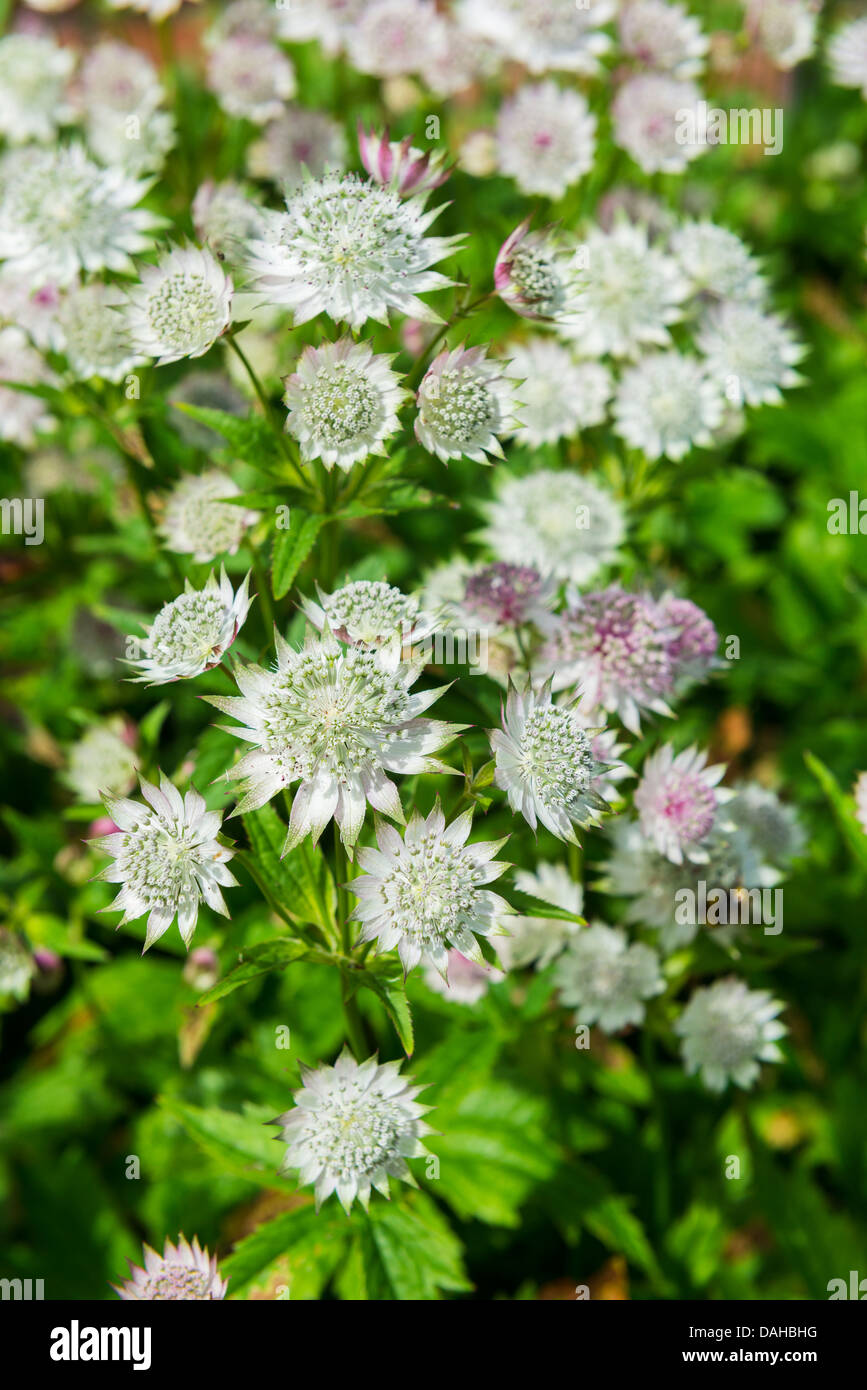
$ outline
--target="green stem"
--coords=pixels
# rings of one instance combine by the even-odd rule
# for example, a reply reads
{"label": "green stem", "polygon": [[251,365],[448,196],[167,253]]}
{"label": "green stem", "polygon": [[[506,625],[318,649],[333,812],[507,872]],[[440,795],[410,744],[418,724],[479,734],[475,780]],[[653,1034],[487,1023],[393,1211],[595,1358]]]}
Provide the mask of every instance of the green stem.
{"label": "green stem", "polygon": [[655,1044],[650,1028],[646,1022],[641,1035],[642,1058],[651,1088],[652,1098],[652,1110],[657,1133],[657,1149],[652,1177],[654,1214],[657,1228],[660,1233],[668,1230],[671,1205],[670,1180],[670,1158],[668,1147],[666,1116],[658,1081]]}
{"label": "green stem", "polygon": [[265,635],[266,646],[270,646],[273,639],[274,615],[271,599],[267,574],[258,549],[250,544],[251,562],[260,604],[260,609]]}
{"label": "green stem", "polygon": [[299,488],[306,492],[310,490],[297,462],[293,457],[292,452],[287,436],[274,412],[270,401],[248,357],[237,341],[234,332],[230,331],[225,336],[225,340],[241,363],[260,403],[266,420],[273,432],[286,462]]}
{"label": "green stem", "polygon": [[461,321],[470,317],[484,304],[494,297],[496,291],[492,289],[465,306],[457,310],[436,334],[406,379],[406,385],[408,389],[416,389],[439,345],[451,328]]}
{"label": "green stem", "polygon": [[343,1010],[346,1039],[357,1061],[364,1062],[370,1054],[370,1049],[367,1042],[364,1021],[359,1009],[356,997],[349,994],[349,982],[344,975],[342,1004]]}

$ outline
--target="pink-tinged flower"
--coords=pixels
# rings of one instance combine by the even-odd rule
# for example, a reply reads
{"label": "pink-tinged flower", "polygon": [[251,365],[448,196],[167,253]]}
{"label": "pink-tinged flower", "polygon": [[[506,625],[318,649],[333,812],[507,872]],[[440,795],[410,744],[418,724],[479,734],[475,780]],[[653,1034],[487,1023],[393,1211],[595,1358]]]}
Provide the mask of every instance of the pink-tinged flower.
{"label": "pink-tinged flower", "polygon": [[112,1285],[122,1301],[209,1301],[225,1299],[228,1281],[219,1277],[216,1256],[210,1257],[207,1248],[202,1249],[195,1236],[191,1246],[181,1234],[176,1247],[166,1238],[162,1257],[147,1245],[143,1246],[144,1269],[128,1261],[131,1277],[119,1285]]}
{"label": "pink-tinged flower", "polygon": [[413,146],[411,135],[400,141],[389,141],[388,130],[378,134],[372,126],[368,132],[359,120],[358,127],[358,142],[361,161],[366,171],[376,183],[393,188],[402,196],[430,191],[442,185],[450,176],[451,168],[446,166],[446,153],[441,150],[423,152]]}
{"label": "pink-tinged flower", "polygon": [[346,139],[342,126],[327,113],[289,104],[278,118],[267,125],[260,138],[252,143],[247,149],[247,169],[253,177],[269,180],[285,190],[299,184],[307,173],[316,179],[327,172],[340,173],[345,168],[347,159]]}
{"label": "pink-tinged flower", "polygon": [[677,635],[661,606],[649,593],[628,593],[616,584],[600,591],[579,596],[563,615],[542,656],[554,669],[555,689],[580,689],[588,704],[618,715],[629,731],[639,736],[641,712],[647,710],[672,717],[668,701],[675,692],[675,667],[669,646]]}
{"label": "pink-tinged flower", "polygon": [[541,83],[525,86],[503,103],[498,116],[497,129],[499,169],[502,173],[514,178],[521,192],[559,198],[592,168],[596,150],[596,119],[583,95],[573,90],[561,89],[552,79]]}
{"label": "pink-tinged flower", "polygon": [[639,74],[628,79],[617,94],[611,108],[615,143],[628,152],[645,173],[682,173],[690,162],[709,148],[704,140],[684,138],[683,132],[688,133],[689,117],[695,125],[700,101],[699,89],[691,82],[679,81],[668,75],[656,72]]}
{"label": "pink-tinged flower", "polygon": [[346,40],[350,61],[359,72],[387,78],[414,72],[424,72],[427,59],[435,54],[440,46],[443,22],[432,0],[367,0],[354,17],[354,22],[348,30]]}
{"label": "pink-tinged flower", "polygon": [[619,14],[620,42],[625,53],[650,68],[668,72],[679,78],[696,77],[701,73],[710,41],[700,28],[699,21],[687,12],[683,5],[669,3],[665,0],[629,0]]}
{"label": "pink-tinged flower", "polygon": [[452,350],[446,348],[434,359],[421,384],[418,394],[419,411],[415,423],[415,435],[421,445],[444,462],[464,456],[480,463],[488,462],[486,453],[502,459],[503,454],[498,435],[511,433],[514,422],[514,385],[501,370],[501,365],[486,358],[487,346],[468,348],[463,346]]}
{"label": "pink-tinged flower", "polygon": [[217,982],[220,972],[219,959],[215,951],[208,947],[200,947],[192,950],[186,960],[182,974],[185,982],[192,988],[200,993],[211,989]]}
{"label": "pink-tinged flower", "polygon": [[472,571],[467,577],[464,596],[460,603],[461,610],[484,623],[499,628],[518,628],[531,623],[543,625],[548,622],[555,595],[555,585],[552,579],[542,576],[536,568],[503,562],[496,562]]}
{"label": "pink-tinged flower", "polygon": [[212,51],[208,63],[207,84],[226,113],[261,125],[280,116],[285,102],[296,94],[296,81],[293,65],[283,51],[270,42],[247,34],[239,33],[224,40]]}
{"label": "pink-tinged flower", "polygon": [[667,744],[646,760],[634,798],[643,834],[654,843],[658,851],[679,865],[685,857],[695,863],[707,863],[709,858],[704,842],[718,819],[720,803],[731,798],[731,793],[717,787],[725,772],[724,764],[707,766],[706,754],[693,747],[675,755],[671,745]]}
{"label": "pink-tinged flower", "polygon": [[184,593],[164,606],[151,625],[145,628],[146,636],[139,641],[143,656],[127,663],[140,671],[133,679],[154,685],[197,676],[219,664],[223,656],[234,641],[247,616],[251,600],[249,594],[250,573],[235,594],[223,566],[219,582],[213,572],[202,589],[196,591],[187,579]]}
{"label": "pink-tinged flower", "polygon": [[472,1005],[478,1002],[487,992],[492,983],[497,983],[504,978],[503,972],[487,965],[482,965],[470,960],[454,948],[448,951],[448,982],[444,980],[433,964],[428,965],[424,972],[424,983],[434,992],[451,1002],[462,1005]]}
{"label": "pink-tinged flower", "polygon": [[706,679],[711,670],[719,664],[716,655],[719,638],[714,624],[704,611],[691,601],[671,593],[665,593],[659,601],[659,606],[672,633],[668,642],[668,653],[673,666],[678,694],[695,681]]}
{"label": "pink-tinged flower", "polygon": [[573,300],[583,283],[584,271],[577,245],[568,244],[553,226],[530,233],[530,222],[528,218],[513,231],[500,248],[494,268],[495,293],[517,313],[524,318],[562,322],[573,312]]}

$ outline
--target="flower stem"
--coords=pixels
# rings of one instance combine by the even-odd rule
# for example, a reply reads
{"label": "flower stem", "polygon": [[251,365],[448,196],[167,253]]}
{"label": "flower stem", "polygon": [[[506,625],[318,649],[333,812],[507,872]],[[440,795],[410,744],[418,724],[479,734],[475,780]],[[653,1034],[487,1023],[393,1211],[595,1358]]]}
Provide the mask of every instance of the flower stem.
{"label": "flower stem", "polygon": [[261,405],[266,421],[271,427],[285,460],[296,480],[296,485],[305,492],[309,491],[308,484],[293,456],[286,434],[275,415],[270,401],[248,357],[237,341],[234,332],[230,331],[225,336],[225,340],[239,359]]}
{"label": "flower stem", "polygon": [[432,359],[437,348],[450,329],[462,320],[469,318],[483,305],[495,296],[495,291],[492,289],[472,302],[457,310],[448,321],[444,323],[406,378],[406,386],[410,389],[415,389],[421,380],[428,365]]}

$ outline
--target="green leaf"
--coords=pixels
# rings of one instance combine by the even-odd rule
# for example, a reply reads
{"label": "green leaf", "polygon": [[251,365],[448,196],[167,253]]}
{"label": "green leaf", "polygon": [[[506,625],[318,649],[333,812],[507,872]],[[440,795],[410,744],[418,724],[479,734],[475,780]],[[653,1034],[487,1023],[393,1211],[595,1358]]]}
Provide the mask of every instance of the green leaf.
{"label": "green leaf", "polygon": [[521,915],[553,920],[574,922],[586,926],[586,919],[577,914],[547,902],[542,899],[513,889],[511,893],[512,904]]}
{"label": "green leaf", "polygon": [[237,989],[277,969],[283,969],[295,961],[307,958],[309,953],[304,943],[291,938],[278,938],[251,947],[241,952],[238,958],[239,964],[198,1000],[198,1005],[202,1006],[223,998]]}
{"label": "green leaf", "polygon": [[394,968],[392,963],[388,962],[384,969],[377,969],[375,965],[354,976],[359,987],[369,988],[381,999],[395,1028],[402,1046],[407,1056],[411,1056],[414,1049],[414,1033],[410,1007],[407,999],[405,982],[402,972],[389,974]]}
{"label": "green leaf", "polygon": [[463,1292],[471,1289],[463,1264],[460,1243],[433,1201],[422,1192],[410,1192],[388,1203],[372,1199],[369,1215],[360,1212],[353,1217],[353,1244],[348,1260],[337,1280],[338,1289],[343,1299],[375,1301],[428,1301],[440,1299],[442,1292]]}
{"label": "green leaf", "polygon": [[270,1188],[294,1188],[294,1184],[279,1173],[280,1151],[273,1132],[266,1128],[273,1115],[269,1109],[250,1105],[243,1114],[214,1107],[201,1108],[190,1105],[174,1097],[162,1097],[160,1103],[167,1113],[180,1123],[192,1139],[224,1170],[258,1185]]}
{"label": "green leaf", "polygon": [[314,923],[328,933],[336,931],[336,893],[332,877],[323,854],[307,839],[284,857],[280,857],[287,829],[271,805],[242,816],[256,862],[256,866],[272,896],[289,917],[302,924]]}
{"label": "green leaf", "polygon": [[291,511],[289,528],[276,532],[272,556],[272,589],[275,600],[284,597],[291,588],[299,569],[310,553],[325,521],[324,517],[306,512],[294,506]]}
{"label": "green leaf", "polygon": [[815,777],[826,796],[837,820],[849,851],[862,868],[867,868],[867,836],[855,814],[853,799],[843,792],[832,772],[816,757],[810,751],[804,754],[806,764]]}
{"label": "green leaf", "polygon": [[175,407],[195,420],[222,435],[237,454],[239,458],[255,467],[259,467],[265,463],[273,463],[279,456],[273,432],[267,422],[260,415],[240,416],[212,408],[196,406],[186,403],[176,402]]}
{"label": "green leaf", "polygon": [[279,1261],[281,1275],[285,1272],[290,1300],[319,1299],[335,1269],[345,1255],[351,1229],[342,1209],[331,1205],[318,1214],[310,1201],[299,1198],[299,1204],[259,1226],[236,1246],[229,1257],[221,1262],[221,1274],[229,1279],[229,1297],[237,1297],[251,1287],[266,1282],[269,1273]]}

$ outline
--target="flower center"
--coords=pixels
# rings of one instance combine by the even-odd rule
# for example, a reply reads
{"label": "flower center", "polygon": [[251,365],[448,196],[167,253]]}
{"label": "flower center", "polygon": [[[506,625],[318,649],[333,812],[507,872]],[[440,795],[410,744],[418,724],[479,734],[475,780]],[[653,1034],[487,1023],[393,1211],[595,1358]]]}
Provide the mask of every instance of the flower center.
{"label": "flower center", "polygon": [[148,655],[163,666],[211,654],[222,638],[225,619],[225,606],[217,591],[205,590],[179,596],[156,616],[150,636]]}
{"label": "flower center", "polygon": [[333,445],[341,445],[369,433],[379,414],[380,397],[360,372],[342,363],[336,363],[319,370],[314,385],[305,388],[303,408],[308,426],[317,438]]}
{"label": "flower center", "polygon": [[485,385],[464,369],[450,369],[428,379],[422,391],[422,414],[426,423],[442,436],[464,446],[486,438],[493,430],[498,414],[495,400]]}
{"label": "flower center", "polygon": [[521,770],[524,778],[544,801],[567,809],[587,791],[593,775],[594,761],[589,738],[569,711],[556,706],[533,710],[526,721],[521,741]]}

